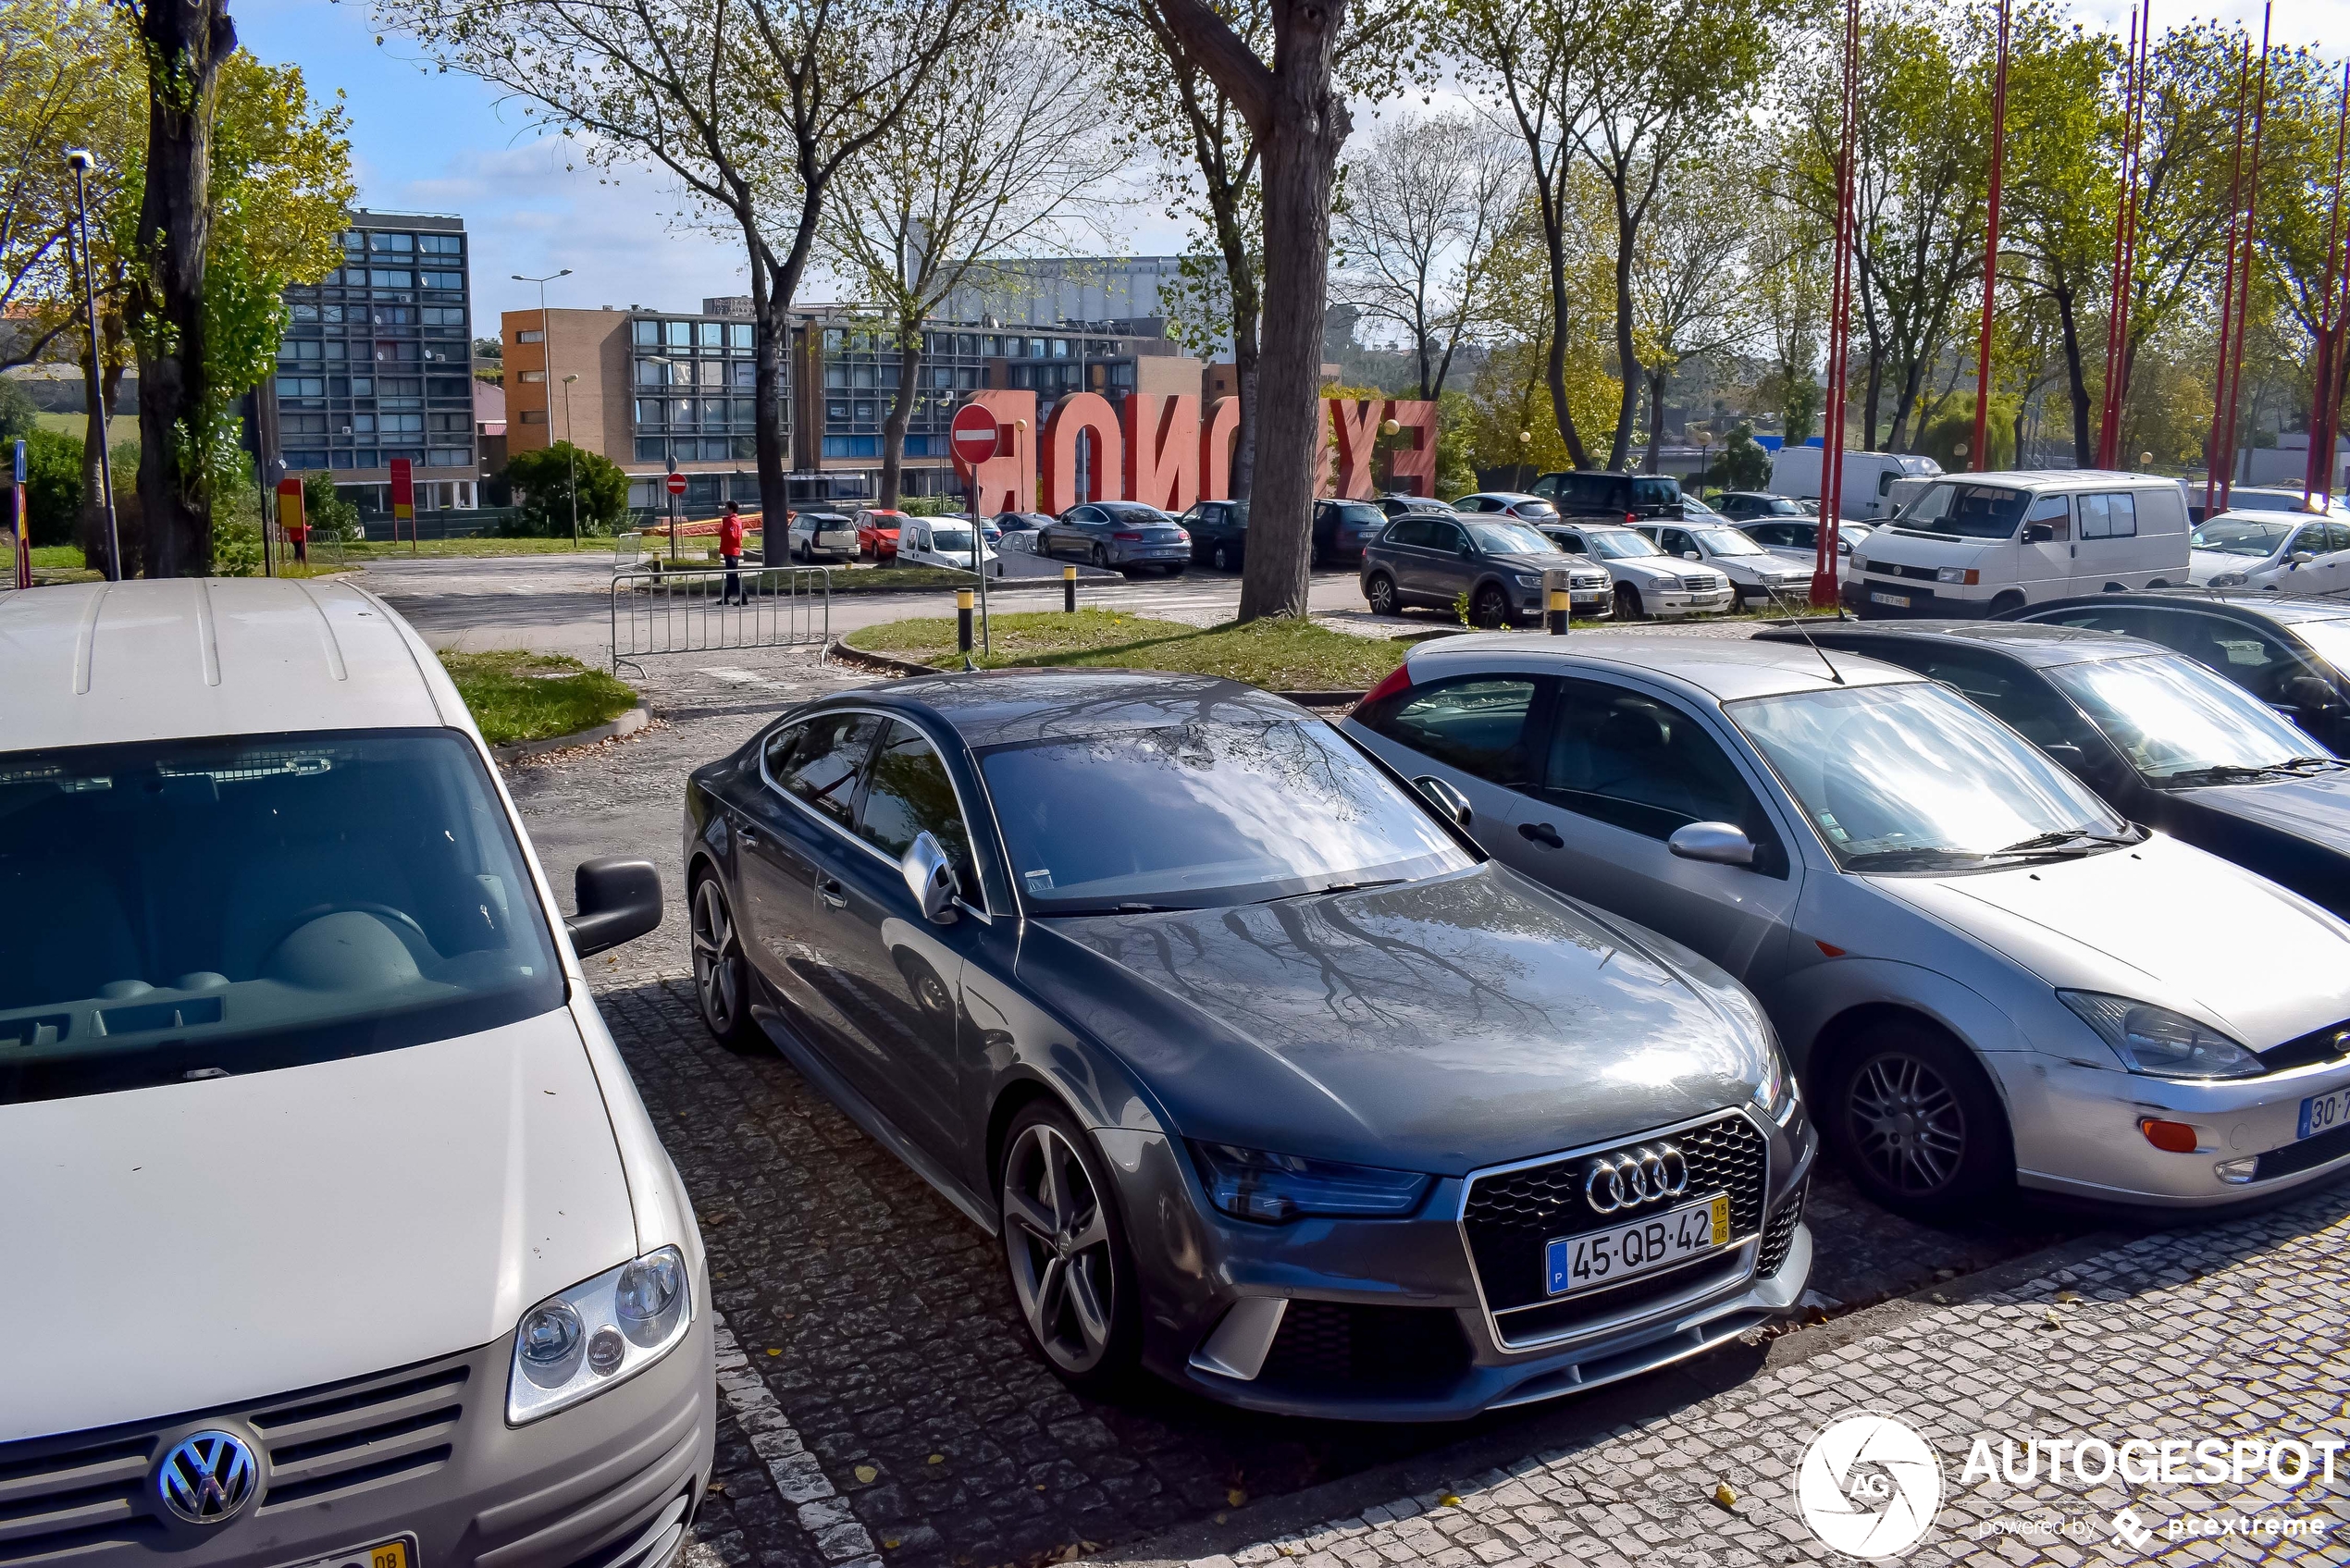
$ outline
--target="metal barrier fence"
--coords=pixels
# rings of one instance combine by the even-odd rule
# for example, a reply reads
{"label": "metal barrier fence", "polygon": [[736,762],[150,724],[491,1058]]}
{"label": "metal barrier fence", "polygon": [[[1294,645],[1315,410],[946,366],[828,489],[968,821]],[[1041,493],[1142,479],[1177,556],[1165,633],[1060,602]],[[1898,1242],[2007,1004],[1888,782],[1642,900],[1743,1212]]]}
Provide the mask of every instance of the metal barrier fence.
{"label": "metal barrier fence", "polygon": [[830,571],[824,567],[746,567],[732,573],[722,567],[664,571],[649,568],[615,569],[610,587],[612,668],[644,658],[677,653],[829,643]]}

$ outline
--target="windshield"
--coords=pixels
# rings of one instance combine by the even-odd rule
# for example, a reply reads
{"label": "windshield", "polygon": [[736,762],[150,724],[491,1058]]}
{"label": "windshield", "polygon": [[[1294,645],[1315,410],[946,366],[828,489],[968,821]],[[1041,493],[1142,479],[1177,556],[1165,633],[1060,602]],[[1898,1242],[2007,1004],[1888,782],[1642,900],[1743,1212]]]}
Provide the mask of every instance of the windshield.
{"label": "windshield", "polygon": [[2127,826],[2058,764],[1956,693],[1936,683],[1908,683],[1749,699],[1725,706],[1787,785],[1843,869],[1866,871],[1967,870],[2006,854],[2077,852],[2081,834],[2124,836]]}
{"label": "windshield", "polygon": [[2224,515],[2206,521],[2192,531],[2190,543],[2194,549],[2254,558],[2266,558],[2278,549],[2298,523],[2289,518],[2257,519]]}
{"label": "windshield", "polygon": [[1762,513],[1772,515],[1807,515],[1795,500],[1782,497],[1769,497],[1763,500],[1761,510]]}
{"label": "windshield", "polygon": [[1692,531],[1709,554],[1724,556],[1762,555],[1769,553],[1766,549],[1744,532],[1727,526],[1701,528]]}
{"label": "windshield", "polygon": [[959,552],[968,554],[972,547],[971,530],[967,526],[943,527],[934,525],[930,531],[934,549],[946,553]]}
{"label": "windshield", "polygon": [[1466,525],[1479,549],[1489,554],[1546,554],[1558,552],[1559,547],[1538,529],[1528,525],[1507,522],[1468,521]]}
{"label": "windshield", "polygon": [[0,883],[14,918],[0,948],[0,1104],[80,1095],[299,1066],[476,1032],[561,1007],[566,991],[535,889],[477,752],[454,731],[377,731],[96,747],[0,755]]}
{"label": "windshield", "polygon": [[1148,524],[1172,525],[1177,521],[1171,515],[1150,506],[1134,503],[1098,503],[1100,510],[1114,522],[1124,524]]}
{"label": "windshield", "polygon": [[841,514],[819,512],[802,512],[799,520],[808,525],[811,530],[832,531],[851,526],[849,519]]}
{"label": "windshield", "polygon": [[1629,529],[1586,530],[1584,536],[1595,556],[1609,560],[1630,559],[1663,555],[1661,549],[1645,536]]}
{"label": "windshield", "polygon": [[1898,521],[1905,527],[1960,537],[2004,540],[2013,536],[2030,498],[2025,492],[1971,483],[1945,483],[1928,487]]}
{"label": "windshield", "polygon": [[1195,722],[1132,732],[1014,745],[979,754],[1022,895],[1039,915],[1119,912],[1121,907],[1210,907],[1351,884],[1435,876],[1474,864],[1422,807],[1320,721]]}
{"label": "windshield", "polygon": [[2183,655],[2166,655],[2093,661],[2050,669],[2047,676],[2073,699],[2148,780],[2191,782],[2213,772],[2257,772],[2323,753],[2307,735],[2237,685]]}
{"label": "windshield", "polygon": [[2350,670],[2350,618],[2300,621],[2292,624],[2290,629],[2337,672]]}
{"label": "windshield", "polygon": [[1343,524],[1364,526],[1384,526],[1388,520],[1387,514],[1377,506],[1367,503],[1342,503],[1336,507],[1338,520]]}

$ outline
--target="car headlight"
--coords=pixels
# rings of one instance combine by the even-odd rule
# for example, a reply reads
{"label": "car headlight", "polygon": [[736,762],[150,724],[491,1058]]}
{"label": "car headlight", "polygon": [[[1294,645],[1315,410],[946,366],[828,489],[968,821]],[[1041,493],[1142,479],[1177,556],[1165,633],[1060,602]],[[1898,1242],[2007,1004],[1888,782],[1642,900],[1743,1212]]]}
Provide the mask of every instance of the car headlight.
{"label": "car headlight", "polygon": [[1970,586],[1979,583],[1979,570],[1951,566],[1936,568],[1936,579],[1938,583]]}
{"label": "car headlight", "polygon": [[1867,559],[1856,552],[1849,557],[1849,563],[1850,569],[1856,572],[1866,571],[1869,565]]}
{"label": "car headlight", "polygon": [[508,1424],[518,1426],[588,1399],[631,1377],[663,1357],[684,1336],[692,1319],[690,1287],[684,1258],[676,1246],[666,1246],[590,1278],[538,1303],[524,1315],[515,1332],[507,1408]]}
{"label": "car headlight", "polygon": [[1774,1043],[1765,1055],[1763,1071],[1753,1095],[1754,1101],[1775,1124],[1784,1125],[1798,1101],[1799,1093],[1794,1076],[1787,1067],[1780,1049]]}
{"label": "car headlight", "polygon": [[1428,1175],[1353,1165],[1194,1141],[1191,1145],[1203,1169],[1210,1199],[1218,1209],[1238,1218],[1276,1225],[1306,1216],[1376,1217],[1403,1216],[1414,1209],[1434,1179]]}
{"label": "car headlight", "polygon": [[2207,586],[2212,587],[2227,587],[2244,586],[2248,582],[2248,574],[2243,572],[2227,572],[2215,574],[2208,580]]}
{"label": "car headlight", "polygon": [[2131,1072],[2174,1079],[2232,1079],[2261,1075],[2267,1068],[2258,1057],[2238,1043],[2199,1022],[2166,1008],[2108,994],[2059,990],[2056,995],[2114,1049]]}
{"label": "car headlight", "polygon": [[1543,586],[1543,577],[1538,574],[1516,574],[1514,578],[1520,586],[1530,589],[1540,589]]}

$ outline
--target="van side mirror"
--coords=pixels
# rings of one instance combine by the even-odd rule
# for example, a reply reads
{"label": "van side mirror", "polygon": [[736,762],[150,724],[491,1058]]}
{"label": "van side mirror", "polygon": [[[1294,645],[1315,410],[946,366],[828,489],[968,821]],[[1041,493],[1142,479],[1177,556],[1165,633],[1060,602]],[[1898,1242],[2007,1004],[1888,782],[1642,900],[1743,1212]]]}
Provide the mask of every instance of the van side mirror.
{"label": "van side mirror", "polygon": [[1469,829],[1474,813],[1470,801],[1460,790],[1434,775],[1419,775],[1413,780],[1414,785],[1447,817],[1462,829]]}
{"label": "van side mirror", "polygon": [[919,833],[900,860],[900,870],[925,920],[935,924],[951,924],[956,918],[953,905],[959,891],[957,879],[946,857],[935,837],[927,831]]}
{"label": "van side mirror", "polygon": [[2051,525],[2045,523],[2028,523],[2026,526],[2026,543],[2039,543],[2051,542],[2054,538],[2054,532]]}
{"label": "van side mirror", "polygon": [[565,929],[578,957],[589,957],[654,931],[662,920],[662,896],[658,872],[649,860],[620,858],[603,858],[581,862],[575,870],[575,892],[577,913],[565,920]]}
{"label": "van side mirror", "polygon": [[1667,840],[1667,850],[1676,857],[1701,862],[1738,866],[1752,866],[1756,857],[1756,846],[1744,831],[1733,824],[1718,821],[1690,822],[1675,831]]}

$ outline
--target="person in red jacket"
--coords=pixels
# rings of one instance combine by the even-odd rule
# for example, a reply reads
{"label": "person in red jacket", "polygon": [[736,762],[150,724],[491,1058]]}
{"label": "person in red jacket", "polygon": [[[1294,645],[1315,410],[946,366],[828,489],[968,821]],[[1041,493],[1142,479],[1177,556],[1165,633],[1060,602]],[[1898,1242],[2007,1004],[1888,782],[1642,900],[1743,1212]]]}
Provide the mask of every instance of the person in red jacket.
{"label": "person in red jacket", "polygon": [[743,593],[737,571],[740,565],[744,549],[745,528],[736,503],[729,500],[720,524],[719,546],[723,562],[727,569],[721,603],[736,602],[748,603],[748,597]]}

